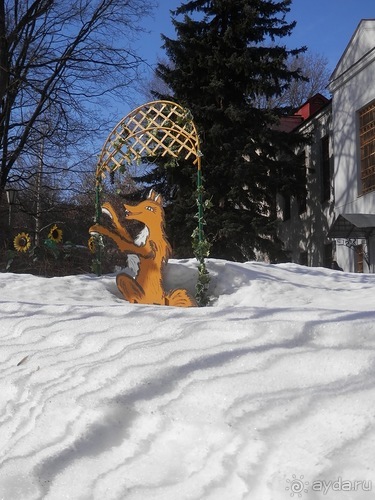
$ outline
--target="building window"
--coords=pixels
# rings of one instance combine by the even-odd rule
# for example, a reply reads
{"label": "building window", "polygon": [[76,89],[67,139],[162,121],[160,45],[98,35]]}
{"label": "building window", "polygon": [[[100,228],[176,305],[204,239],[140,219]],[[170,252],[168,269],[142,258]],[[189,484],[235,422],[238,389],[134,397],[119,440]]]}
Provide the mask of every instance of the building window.
{"label": "building window", "polygon": [[331,196],[331,174],[330,167],[329,144],[329,136],[327,135],[321,139],[321,161],[322,183],[322,199],[321,197],[322,202],[328,201]]}
{"label": "building window", "polygon": [[298,207],[298,211],[299,215],[303,214],[307,209],[307,185],[306,162],[306,152],[304,151],[298,155],[298,165],[302,170],[302,175],[303,183],[301,191],[297,197]]}
{"label": "building window", "polygon": [[364,194],[369,192],[375,190],[375,101],[361,110],[359,114],[360,122],[360,151],[361,173],[361,183],[362,193]]}
{"label": "building window", "polygon": [[363,262],[364,264],[364,255],[363,246],[362,244],[355,246],[356,254],[356,272],[359,273],[363,273],[364,271]]}
{"label": "building window", "polygon": [[299,264],[304,266],[308,266],[308,252],[306,251],[302,252],[300,252],[299,263]]}
{"label": "building window", "polygon": [[333,244],[331,243],[329,243],[324,245],[324,259],[323,266],[327,268],[332,268],[333,258],[332,260],[333,250]]}
{"label": "building window", "polygon": [[283,209],[282,213],[283,217],[283,221],[285,221],[290,220],[291,216],[291,199],[290,195],[285,195],[287,194],[283,195]]}

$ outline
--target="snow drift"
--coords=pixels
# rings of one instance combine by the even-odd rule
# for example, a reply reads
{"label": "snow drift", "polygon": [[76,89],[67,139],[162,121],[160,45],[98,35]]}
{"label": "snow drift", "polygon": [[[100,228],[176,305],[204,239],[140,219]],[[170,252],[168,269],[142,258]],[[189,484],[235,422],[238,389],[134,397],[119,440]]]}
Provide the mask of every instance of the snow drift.
{"label": "snow drift", "polygon": [[[294,265],[239,264],[210,259],[212,307],[188,309],[127,304],[117,291],[114,276],[74,276],[47,279],[28,275],[0,274],[0,499],[13,500],[149,500],[239,500],[280,500],[295,496],[310,499],[369,499],[375,486],[375,363],[374,275],[358,275]],[[195,260],[171,261],[168,266],[167,287],[182,286],[193,289],[196,277]]]}

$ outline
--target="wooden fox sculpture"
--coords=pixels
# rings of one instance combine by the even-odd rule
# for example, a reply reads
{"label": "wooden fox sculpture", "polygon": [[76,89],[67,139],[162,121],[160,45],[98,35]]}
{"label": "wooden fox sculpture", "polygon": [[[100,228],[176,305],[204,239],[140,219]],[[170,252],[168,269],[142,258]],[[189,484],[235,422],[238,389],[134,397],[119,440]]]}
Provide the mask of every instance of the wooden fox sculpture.
{"label": "wooden fox sculpture", "polygon": [[126,219],[139,221],[145,226],[136,237],[132,238],[127,229],[121,223],[112,205],[107,202],[102,207],[102,212],[110,217],[112,222],[112,227],[108,228],[100,224],[96,224],[90,227],[89,231],[92,235],[98,233],[112,239],[116,244],[121,252],[128,254],[134,254],[139,258],[138,272],[134,278],[125,273],[120,273],[116,279],[117,286],[126,300],[132,303],[168,305],[183,307],[190,307],[198,305],[193,297],[184,289],[176,289],[166,293],[163,287],[163,270],[171,254],[171,247],[166,238],[164,227],[164,214],[162,197],[151,189],[147,199],[135,205],[124,205]]}

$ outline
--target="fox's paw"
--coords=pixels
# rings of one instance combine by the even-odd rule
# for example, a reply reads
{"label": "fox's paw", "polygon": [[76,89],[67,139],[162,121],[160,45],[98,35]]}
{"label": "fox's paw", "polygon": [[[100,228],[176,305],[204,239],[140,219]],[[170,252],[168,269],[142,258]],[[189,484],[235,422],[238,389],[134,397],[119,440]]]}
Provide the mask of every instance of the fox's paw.
{"label": "fox's paw", "polygon": [[165,299],[166,305],[178,307],[195,307],[198,305],[194,298],[184,289],[175,289],[166,295]]}
{"label": "fox's paw", "polygon": [[100,234],[100,225],[96,224],[95,224],[89,228],[89,234],[94,235]]}
{"label": "fox's paw", "polygon": [[109,202],[105,202],[101,207],[102,213],[108,216],[113,220],[115,218],[115,214],[114,210],[112,206]]}

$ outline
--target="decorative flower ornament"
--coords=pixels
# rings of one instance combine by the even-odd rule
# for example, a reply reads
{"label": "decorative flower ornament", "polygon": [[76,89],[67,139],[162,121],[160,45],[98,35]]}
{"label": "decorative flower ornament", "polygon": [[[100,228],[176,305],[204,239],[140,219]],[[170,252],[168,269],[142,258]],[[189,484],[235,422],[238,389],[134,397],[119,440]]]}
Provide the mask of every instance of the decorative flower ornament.
{"label": "decorative flower ornament", "polygon": [[60,243],[61,242],[63,237],[63,233],[62,229],[58,228],[59,227],[55,224],[50,230],[48,237],[49,239],[56,243]]}
{"label": "decorative flower ornament", "polygon": [[22,233],[17,234],[13,242],[15,250],[19,252],[25,252],[30,249],[31,244],[31,240],[28,234],[24,232],[20,232]]}
{"label": "decorative flower ornament", "polygon": [[91,236],[88,241],[88,246],[89,250],[93,255],[96,251],[96,245],[95,238],[92,236]]}

